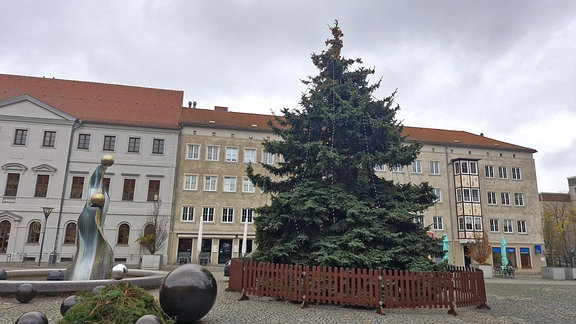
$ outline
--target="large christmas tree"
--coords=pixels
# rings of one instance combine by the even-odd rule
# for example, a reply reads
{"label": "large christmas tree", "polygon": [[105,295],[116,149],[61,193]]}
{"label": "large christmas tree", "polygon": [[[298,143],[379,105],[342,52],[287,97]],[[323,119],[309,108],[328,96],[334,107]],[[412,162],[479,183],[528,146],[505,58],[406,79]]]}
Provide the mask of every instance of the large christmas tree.
{"label": "large christmas tree", "polygon": [[426,230],[415,218],[434,203],[435,196],[433,190],[427,183],[413,184],[400,184],[377,177],[374,171],[375,165],[410,165],[418,155],[421,144],[407,144],[401,134],[402,124],[394,118],[399,107],[393,103],[394,94],[382,100],[375,99],[373,93],[381,83],[370,84],[368,77],[375,73],[373,69],[353,66],[363,62],[359,59],[347,59],[341,56],[343,34],[337,23],[331,28],[332,38],[326,41],[327,49],[320,54],[312,54],[312,61],[319,71],[319,75],[303,80],[309,89],[302,96],[299,109],[282,109],[283,117],[277,117],[273,129],[279,140],[269,140],[264,143],[265,151],[284,157],[278,165],[262,164],[267,172],[258,175],[250,165],[246,170],[253,183],[271,194],[271,203],[256,210],[259,217],[255,218],[257,249],[254,255],[255,260],[282,263],[367,268],[412,269],[428,269],[432,264],[429,257],[442,252],[439,242],[426,236]]}

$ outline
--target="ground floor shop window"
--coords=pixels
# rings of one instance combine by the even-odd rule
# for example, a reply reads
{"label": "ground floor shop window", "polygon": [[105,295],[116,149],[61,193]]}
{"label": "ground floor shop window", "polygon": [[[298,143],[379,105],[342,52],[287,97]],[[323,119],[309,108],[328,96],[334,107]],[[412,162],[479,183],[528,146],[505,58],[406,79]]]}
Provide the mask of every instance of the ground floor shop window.
{"label": "ground floor shop window", "polygon": [[520,255],[521,267],[524,268],[532,268],[531,263],[530,256],[530,252],[529,248],[520,248]]}

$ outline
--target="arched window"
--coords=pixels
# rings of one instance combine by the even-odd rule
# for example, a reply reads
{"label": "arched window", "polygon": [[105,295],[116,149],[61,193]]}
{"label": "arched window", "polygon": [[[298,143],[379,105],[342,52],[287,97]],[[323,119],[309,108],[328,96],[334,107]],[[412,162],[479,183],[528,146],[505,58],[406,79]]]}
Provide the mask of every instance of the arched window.
{"label": "arched window", "polygon": [[76,242],[76,223],[71,222],[66,225],[65,231],[64,244],[75,244]]}
{"label": "arched window", "polygon": [[128,224],[121,224],[118,229],[117,244],[123,244],[127,245],[129,241],[129,237],[130,227]]}
{"label": "arched window", "polygon": [[39,243],[40,234],[42,225],[39,221],[34,221],[30,223],[28,230],[28,236],[27,243]]}
{"label": "arched window", "polygon": [[5,220],[1,222],[0,223],[0,253],[6,253],[8,244],[9,242],[9,237],[11,228],[11,224],[9,221]]}
{"label": "arched window", "polygon": [[155,234],[155,226],[152,224],[147,224],[144,228],[144,236],[151,235],[151,234]]}

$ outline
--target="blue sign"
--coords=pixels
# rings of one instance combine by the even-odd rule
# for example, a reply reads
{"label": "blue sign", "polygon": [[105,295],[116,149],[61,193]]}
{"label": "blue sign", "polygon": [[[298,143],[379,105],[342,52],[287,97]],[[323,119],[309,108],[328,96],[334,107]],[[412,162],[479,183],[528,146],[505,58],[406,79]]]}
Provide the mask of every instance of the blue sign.
{"label": "blue sign", "polygon": [[542,246],[540,245],[536,245],[534,246],[535,252],[535,254],[542,254]]}
{"label": "blue sign", "polygon": [[501,248],[499,247],[493,247],[492,250],[493,253],[501,253]]}

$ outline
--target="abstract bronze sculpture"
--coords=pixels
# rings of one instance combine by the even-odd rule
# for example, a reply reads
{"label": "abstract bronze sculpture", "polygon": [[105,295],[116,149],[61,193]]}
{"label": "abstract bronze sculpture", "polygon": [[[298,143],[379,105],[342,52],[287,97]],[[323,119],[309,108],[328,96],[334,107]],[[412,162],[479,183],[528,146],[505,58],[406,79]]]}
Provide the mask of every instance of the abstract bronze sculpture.
{"label": "abstract bronze sculpture", "polygon": [[87,201],[78,219],[77,230],[77,251],[73,262],[66,271],[66,276],[67,280],[85,280],[106,279],[110,278],[110,274],[113,263],[113,252],[110,246],[105,240],[103,230],[106,216],[109,204],[109,195],[103,183],[103,177],[106,169],[114,163],[114,158],[110,155],[104,155],[101,160],[101,164],[97,166],[90,179],[88,195]]}

